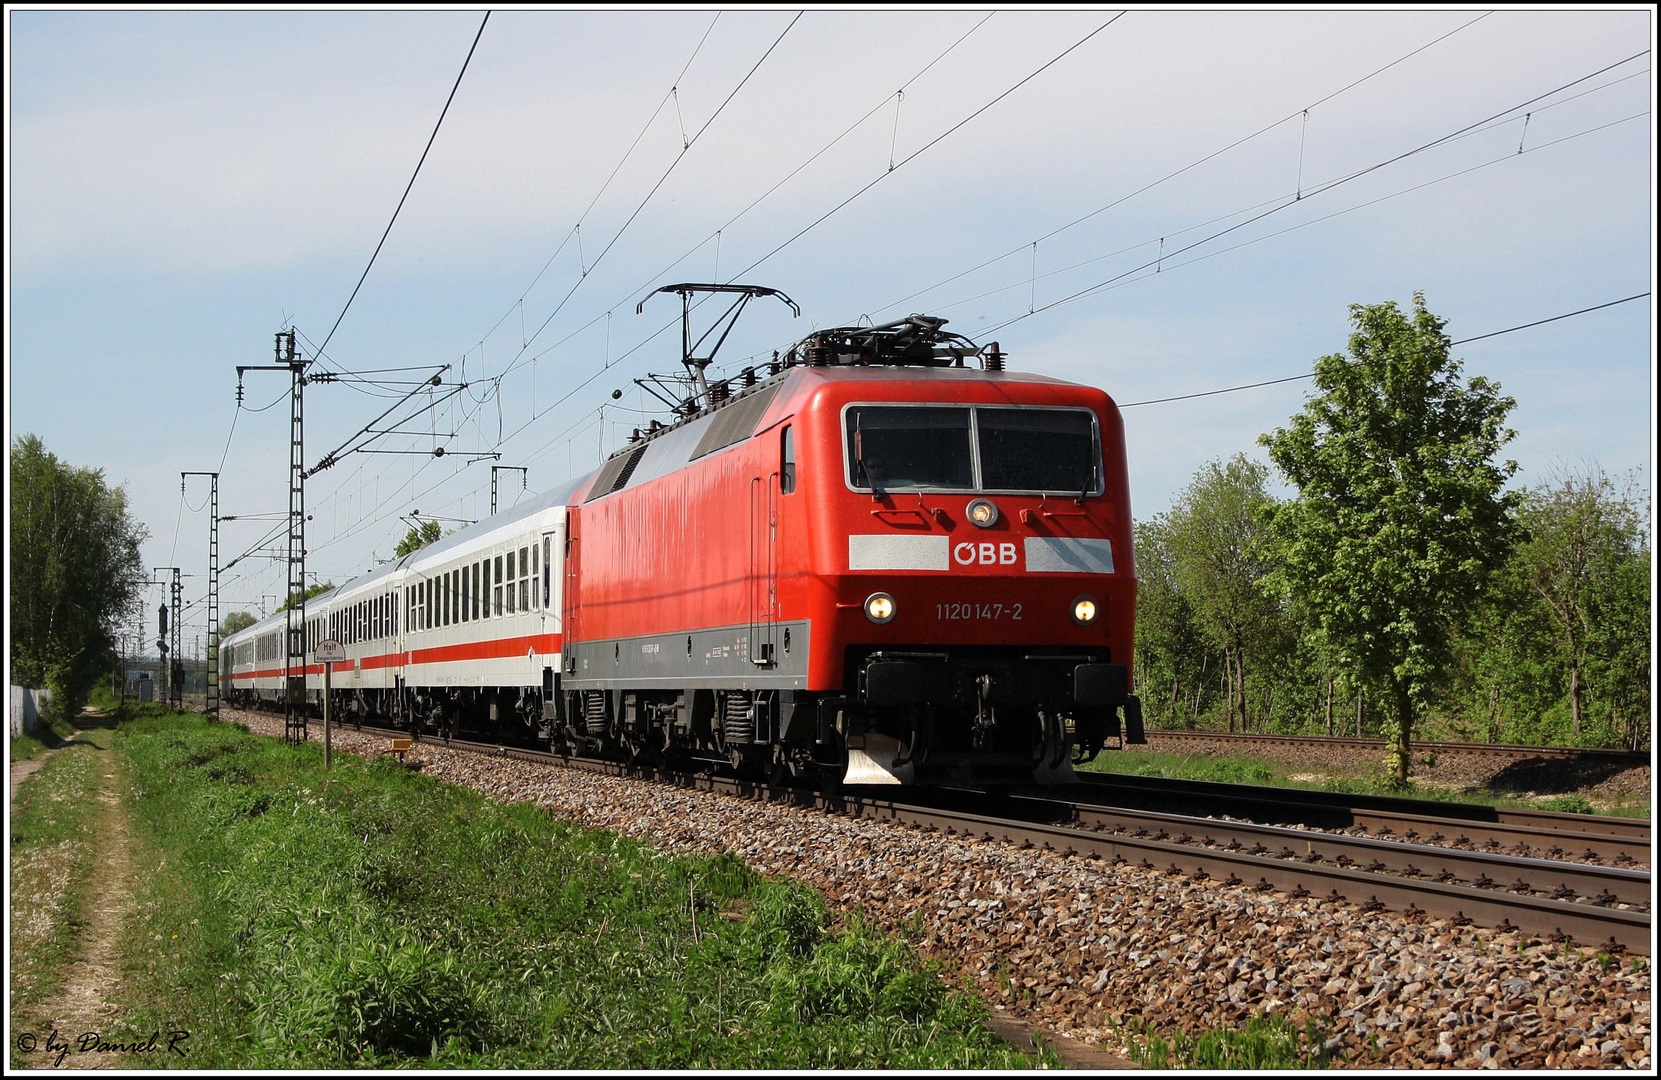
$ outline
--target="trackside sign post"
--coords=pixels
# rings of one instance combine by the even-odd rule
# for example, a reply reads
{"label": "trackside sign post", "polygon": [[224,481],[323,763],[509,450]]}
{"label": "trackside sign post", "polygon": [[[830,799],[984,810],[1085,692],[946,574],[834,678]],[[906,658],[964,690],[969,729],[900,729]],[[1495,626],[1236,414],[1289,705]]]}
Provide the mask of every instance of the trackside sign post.
{"label": "trackside sign post", "polygon": [[324,677],[323,698],[323,712],[325,741],[325,770],[332,768],[332,741],[331,718],[332,684],[332,663],[343,662],[347,659],[343,646],[334,640],[324,640],[316,646],[315,657],[323,666]]}

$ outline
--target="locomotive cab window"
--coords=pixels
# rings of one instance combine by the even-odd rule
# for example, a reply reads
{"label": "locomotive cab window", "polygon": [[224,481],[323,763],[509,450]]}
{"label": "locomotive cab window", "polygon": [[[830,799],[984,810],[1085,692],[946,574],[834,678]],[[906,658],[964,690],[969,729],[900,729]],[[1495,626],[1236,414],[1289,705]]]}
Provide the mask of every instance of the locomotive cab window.
{"label": "locomotive cab window", "polygon": [[1104,490],[1099,435],[1094,412],[1081,408],[1032,407],[851,405],[844,410],[848,485],[860,491],[911,490],[970,490],[994,492],[1097,494]]}
{"label": "locomotive cab window", "polygon": [[853,406],[845,411],[849,475],[855,488],[877,491],[895,489],[971,489],[974,485],[969,409],[953,407]]}

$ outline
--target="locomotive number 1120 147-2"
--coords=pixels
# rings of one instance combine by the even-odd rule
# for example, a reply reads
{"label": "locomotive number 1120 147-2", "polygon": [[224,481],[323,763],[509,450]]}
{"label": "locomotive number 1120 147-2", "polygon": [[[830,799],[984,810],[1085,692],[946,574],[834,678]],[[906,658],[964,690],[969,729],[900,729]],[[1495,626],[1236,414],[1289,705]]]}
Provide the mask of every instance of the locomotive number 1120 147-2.
{"label": "locomotive number 1120 147-2", "polygon": [[1009,619],[1017,622],[1022,619],[1022,604],[984,603],[937,603],[937,619],[947,621]]}

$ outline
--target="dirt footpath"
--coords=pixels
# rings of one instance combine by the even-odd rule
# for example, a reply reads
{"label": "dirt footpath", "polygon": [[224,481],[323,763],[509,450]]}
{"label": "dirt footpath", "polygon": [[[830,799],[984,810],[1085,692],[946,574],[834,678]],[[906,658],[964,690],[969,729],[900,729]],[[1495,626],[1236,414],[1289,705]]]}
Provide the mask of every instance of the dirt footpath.
{"label": "dirt footpath", "polygon": [[131,827],[123,801],[120,767],[112,752],[96,743],[84,729],[68,744],[35,760],[12,763],[10,797],[14,803],[18,786],[56,754],[79,742],[88,748],[74,751],[99,755],[92,768],[96,785],[91,794],[96,806],[92,851],[82,866],[87,877],[79,893],[84,898],[78,910],[64,915],[76,929],[75,950],[60,987],[43,1001],[13,1015],[13,1030],[32,1032],[43,1049],[25,1057],[23,1064],[39,1068],[55,1068],[58,1055],[43,1052],[50,1032],[74,1047],[63,1059],[64,1068],[123,1068],[116,1054],[79,1051],[78,1039],[90,1031],[113,1037],[120,1008],[120,940],[130,912],[136,884]]}

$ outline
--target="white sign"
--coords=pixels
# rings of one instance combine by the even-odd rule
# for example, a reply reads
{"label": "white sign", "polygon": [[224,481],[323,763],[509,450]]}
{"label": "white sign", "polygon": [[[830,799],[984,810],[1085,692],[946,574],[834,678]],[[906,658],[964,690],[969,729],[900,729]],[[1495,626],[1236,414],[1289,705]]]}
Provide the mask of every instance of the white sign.
{"label": "white sign", "polygon": [[344,647],[339,643],[333,640],[325,640],[318,643],[314,651],[315,658],[319,663],[344,662],[348,659]]}

